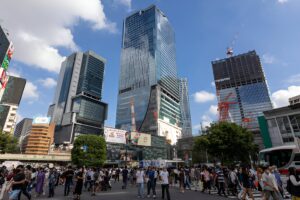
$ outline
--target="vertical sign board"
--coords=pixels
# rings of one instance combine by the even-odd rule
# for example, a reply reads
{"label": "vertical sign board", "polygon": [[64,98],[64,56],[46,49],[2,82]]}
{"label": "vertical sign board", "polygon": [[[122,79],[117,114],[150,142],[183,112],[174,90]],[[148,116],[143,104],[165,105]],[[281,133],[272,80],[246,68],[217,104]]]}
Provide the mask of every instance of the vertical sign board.
{"label": "vertical sign board", "polygon": [[12,57],[14,49],[13,46],[12,42],[10,42],[10,44],[3,61],[2,61],[0,69],[0,89],[5,89],[8,79],[8,77],[6,73],[7,70],[9,66],[10,61]]}

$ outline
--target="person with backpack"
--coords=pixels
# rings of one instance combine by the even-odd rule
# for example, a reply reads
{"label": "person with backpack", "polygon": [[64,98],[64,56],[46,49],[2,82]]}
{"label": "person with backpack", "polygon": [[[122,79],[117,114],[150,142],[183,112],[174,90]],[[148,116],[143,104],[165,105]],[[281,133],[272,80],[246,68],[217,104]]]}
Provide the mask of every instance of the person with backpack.
{"label": "person with backpack", "polygon": [[292,195],[292,200],[300,200],[300,180],[299,175],[298,177],[296,173],[296,169],[295,167],[291,167],[288,169],[289,173],[289,178],[287,182],[287,186],[286,188],[288,192]]}

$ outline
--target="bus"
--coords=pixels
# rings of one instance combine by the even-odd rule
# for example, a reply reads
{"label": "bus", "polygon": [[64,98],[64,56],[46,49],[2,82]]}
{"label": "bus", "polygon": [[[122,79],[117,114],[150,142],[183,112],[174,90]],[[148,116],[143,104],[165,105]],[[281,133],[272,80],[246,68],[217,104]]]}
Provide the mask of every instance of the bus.
{"label": "bus", "polygon": [[288,173],[288,168],[291,167],[295,167],[299,172],[300,170],[300,152],[296,145],[284,145],[286,146],[282,146],[274,147],[262,150],[259,153],[259,164],[262,165],[266,165],[273,166],[273,165],[277,166],[277,167],[279,171],[282,175],[287,175]]}

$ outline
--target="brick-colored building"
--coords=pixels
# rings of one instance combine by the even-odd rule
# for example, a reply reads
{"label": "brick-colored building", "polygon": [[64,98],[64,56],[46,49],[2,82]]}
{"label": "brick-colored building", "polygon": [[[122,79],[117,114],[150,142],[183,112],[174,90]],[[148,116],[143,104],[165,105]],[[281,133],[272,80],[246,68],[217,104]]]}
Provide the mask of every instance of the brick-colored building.
{"label": "brick-colored building", "polygon": [[25,137],[22,143],[22,152],[26,154],[47,155],[49,152],[50,145],[53,143],[54,137],[54,132],[55,124],[53,123],[45,123],[38,120],[37,120],[36,124],[34,120],[32,127],[28,133]]}

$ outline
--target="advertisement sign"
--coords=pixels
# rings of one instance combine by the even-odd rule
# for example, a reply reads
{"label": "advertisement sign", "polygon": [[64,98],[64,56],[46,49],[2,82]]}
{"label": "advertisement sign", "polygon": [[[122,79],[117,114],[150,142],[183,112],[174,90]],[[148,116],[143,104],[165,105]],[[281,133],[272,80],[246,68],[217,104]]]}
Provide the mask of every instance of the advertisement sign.
{"label": "advertisement sign", "polygon": [[170,145],[174,145],[176,144],[178,139],[181,138],[182,134],[181,132],[181,128],[172,124],[169,123],[163,120],[158,120],[158,135],[161,136],[165,137],[168,143],[172,144]]}
{"label": "advertisement sign", "polygon": [[106,127],[104,127],[104,132],[105,140],[106,142],[115,143],[126,144],[126,131],[124,130],[112,128]]}
{"label": "advertisement sign", "polygon": [[50,117],[36,117],[35,119],[34,117],[32,124],[49,124],[51,119]]}
{"label": "advertisement sign", "polygon": [[10,45],[5,56],[3,61],[2,62],[1,67],[5,70],[7,70],[11,59],[13,54],[13,46],[11,42]]}
{"label": "advertisement sign", "polygon": [[131,138],[132,144],[142,146],[151,146],[151,135],[149,134],[140,133],[136,132],[131,132]]}
{"label": "advertisement sign", "polygon": [[3,69],[5,68],[0,68],[0,87],[1,85],[0,89],[3,88],[5,88],[8,81],[8,77],[5,70]]}

